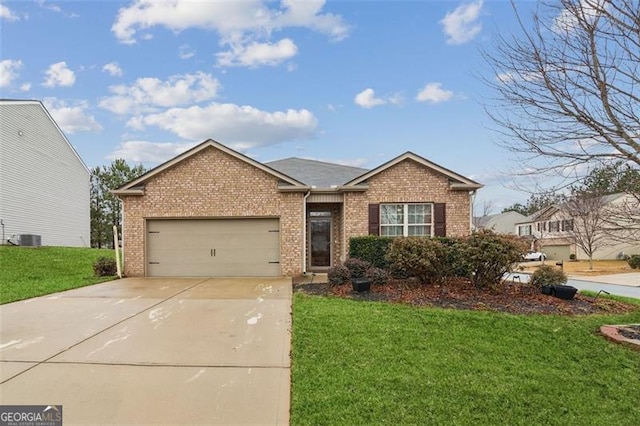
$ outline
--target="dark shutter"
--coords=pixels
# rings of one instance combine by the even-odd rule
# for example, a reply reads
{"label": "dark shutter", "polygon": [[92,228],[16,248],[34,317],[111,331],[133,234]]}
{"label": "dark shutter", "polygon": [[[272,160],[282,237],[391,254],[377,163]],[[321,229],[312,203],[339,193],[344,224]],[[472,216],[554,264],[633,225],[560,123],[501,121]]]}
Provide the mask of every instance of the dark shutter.
{"label": "dark shutter", "polygon": [[434,206],[434,222],[435,226],[434,235],[440,237],[446,237],[446,203],[435,203]]}
{"label": "dark shutter", "polygon": [[369,204],[369,235],[379,235],[380,225],[380,208],[379,204]]}

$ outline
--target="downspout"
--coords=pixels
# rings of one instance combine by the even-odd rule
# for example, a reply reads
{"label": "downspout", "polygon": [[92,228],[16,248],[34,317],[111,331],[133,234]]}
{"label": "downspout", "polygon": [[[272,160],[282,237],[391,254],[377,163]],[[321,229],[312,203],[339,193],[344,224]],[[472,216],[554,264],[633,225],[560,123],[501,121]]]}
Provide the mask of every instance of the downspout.
{"label": "downspout", "polygon": [[469,217],[470,228],[471,232],[474,232],[473,216],[474,214],[473,209],[474,211],[475,196],[477,191],[473,190],[475,191],[470,191],[469,195],[470,197],[470,219]]}
{"label": "downspout", "polygon": [[307,200],[311,193],[311,190],[308,190],[303,198],[303,218],[302,225],[303,223],[302,230],[303,235],[302,242],[302,250],[303,256],[302,263],[303,261],[302,269],[304,275],[307,271],[306,267],[307,263],[306,264],[307,258]]}

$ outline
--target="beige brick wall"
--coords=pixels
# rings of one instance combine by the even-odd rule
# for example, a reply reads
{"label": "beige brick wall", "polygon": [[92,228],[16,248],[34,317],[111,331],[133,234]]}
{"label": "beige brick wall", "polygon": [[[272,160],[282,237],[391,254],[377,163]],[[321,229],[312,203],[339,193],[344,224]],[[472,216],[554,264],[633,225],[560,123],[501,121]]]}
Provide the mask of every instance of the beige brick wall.
{"label": "beige brick wall", "polygon": [[282,193],[277,190],[277,178],[247,163],[214,148],[210,147],[153,177],[146,182],[145,196],[124,196],[124,249],[125,273],[129,276],[143,276],[145,272],[145,220],[150,218],[227,217],[280,217],[281,274],[288,276],[299,274],[302,270],[302,242],[303,224],[302,193]]}
{"label": "beige brick wall", "polygon": [[379,173],[368,181],[369,188],[366,192],[356,193],[345,193],[345,235],[347,243],[352,236],[368,235],[368,205],[374,203],[406,203],[410,202],[441,203],[446,203],[446,236],[461,236],[470,234],[470,199],[468,191],[450,191],[449,186],[449,178],[419,164],[413,160],[407,159],[390,168]]}

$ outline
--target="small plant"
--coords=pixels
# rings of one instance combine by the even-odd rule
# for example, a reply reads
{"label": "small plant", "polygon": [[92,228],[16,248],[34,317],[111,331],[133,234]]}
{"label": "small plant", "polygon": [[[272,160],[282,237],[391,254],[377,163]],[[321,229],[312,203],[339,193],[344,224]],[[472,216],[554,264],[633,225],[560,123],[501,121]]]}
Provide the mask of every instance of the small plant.
{"label": "small plant", "polygon": [[350,274],[350,278],[361,278],[365,277],[366,272],[371,266],[370,262],[365,261],[355,258],[349,258],[344,262],[344,266],[348,269]]}
{"label": "small plant", "polygon": [[383,285],[387,283],[389,276],[387,272],[383,269],[374,267],[370,267],[365,273],[365,277],[371,280],[373,284],[379,285]]}
{"label": "small plant", "polygon": [[640,255],[632,255],[627,262],[629,262],[628,263],[632,269],[639,269],[640,267]]}
{"label": "small plant", "polygon": [[566,274],[561,270],[553,267],[549,265],[541,265],[533,274],[529,282],[530,285],[539,288],[549,285],[562,284],[566,283],[568,278]]}
{"label": "small plant", "polygon": [[106,257],[100,257],[95,261],[93,265],[93,269],[95,276],[112,276],[116,275],[117,271],[116,260],[112,258]]}
{"label": "small plant", "polygon": [[345,266],[341,264],[331,267],[328,271],[328,281],[331,286],[336,286],[344,284],[350,281],[350,273],[349,269]]}
{"label": "small plant", "polygon": [[572,254],[574,253],[570,254],[570,258],[569,256],[570,261],[576,261],[576,254]]}

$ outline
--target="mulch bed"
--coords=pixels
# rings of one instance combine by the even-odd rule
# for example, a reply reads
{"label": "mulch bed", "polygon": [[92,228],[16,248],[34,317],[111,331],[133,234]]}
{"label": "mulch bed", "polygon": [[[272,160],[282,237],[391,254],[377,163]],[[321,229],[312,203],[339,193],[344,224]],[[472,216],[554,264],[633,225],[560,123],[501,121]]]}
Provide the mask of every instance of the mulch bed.
{"label": "mulch bed", "polygon": [[453,279],[442,285],[426,285],[413,280],[393,280],[384,285],[372,285],[371,291],[359,293],[353,291],[351,285],[331,286],[326,283],[302,283],[294,285],[294,291],[317,295],[340,297],[362,301],[380,301],[407,304],[417,306],[427,306],[457,309],[495,311],[516,314],[546,314],[569,315],[610,314],[626,313],[638,310],[637,306],[609,299],[591,297],[577,294],[573,300],[564,300],[542,294],[536,289],[516,283],[503,283],[492,289],[477,289],[466,279]]}

